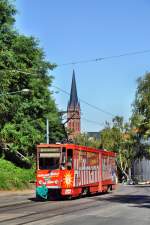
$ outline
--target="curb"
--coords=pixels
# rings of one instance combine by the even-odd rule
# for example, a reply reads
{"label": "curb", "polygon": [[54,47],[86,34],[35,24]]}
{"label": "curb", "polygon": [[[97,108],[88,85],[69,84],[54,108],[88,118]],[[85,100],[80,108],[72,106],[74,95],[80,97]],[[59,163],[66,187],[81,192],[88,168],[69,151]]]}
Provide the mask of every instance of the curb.
{"label": "curb", "polygon": [[23,195],[34,194],[35,192],[35,190],[31,189],[33,190],[25,190],[19,191],[21,190],[16,191],[12,191],[10,190],[11,191],[0,190],[0,197],[14,196]]}

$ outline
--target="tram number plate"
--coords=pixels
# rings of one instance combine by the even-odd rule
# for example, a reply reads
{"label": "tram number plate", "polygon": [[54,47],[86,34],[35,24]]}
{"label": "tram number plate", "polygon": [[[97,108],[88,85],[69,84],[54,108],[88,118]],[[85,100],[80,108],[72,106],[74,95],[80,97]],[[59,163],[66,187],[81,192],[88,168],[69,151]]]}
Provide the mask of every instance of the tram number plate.
{"label": "tram number plate", "polygon": [[71,194],[71,189],[66,189],[65,192],[65,194]]}

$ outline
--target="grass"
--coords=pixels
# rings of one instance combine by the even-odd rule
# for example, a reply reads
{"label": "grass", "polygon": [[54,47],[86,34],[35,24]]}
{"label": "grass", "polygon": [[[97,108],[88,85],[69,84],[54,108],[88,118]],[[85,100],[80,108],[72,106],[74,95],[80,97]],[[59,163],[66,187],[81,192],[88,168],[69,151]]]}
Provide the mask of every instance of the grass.
{"label": "grass", "polygon": [[31,186],[30,182],[34,180],[35,180],[35,174],[34,169],[23,169],[16,166],[12,163],[3,159],[0,158],[0,190],[21,190],[29,188]]}

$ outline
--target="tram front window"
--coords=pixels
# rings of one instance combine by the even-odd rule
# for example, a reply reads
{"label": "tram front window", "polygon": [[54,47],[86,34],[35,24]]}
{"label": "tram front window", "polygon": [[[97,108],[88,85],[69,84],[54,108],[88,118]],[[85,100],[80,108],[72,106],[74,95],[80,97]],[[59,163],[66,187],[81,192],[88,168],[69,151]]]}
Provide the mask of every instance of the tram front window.
{"label": "tram front window", "polygon": [[50,170],[59,169],[60,161],[60,156],[58,157],[57,155],[57,158],[55,154],[55,157],[53,153],[48,153],[50,154],[47,154],[43,155],[45,154],[40,154],[39,163],[39,169],[42,170],[46,169]]}

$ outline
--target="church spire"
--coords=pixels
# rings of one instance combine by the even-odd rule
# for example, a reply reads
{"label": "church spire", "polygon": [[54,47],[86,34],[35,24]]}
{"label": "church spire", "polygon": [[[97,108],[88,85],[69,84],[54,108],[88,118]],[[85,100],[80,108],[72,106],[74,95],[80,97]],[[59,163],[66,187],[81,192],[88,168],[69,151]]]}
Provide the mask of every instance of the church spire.
{"label": "church spire", "polygon": [[70,139],[74,139],[75,136],[76,138],[76,135],[80,134],[81,127],[80,120],[80,105],[78,100],[76,84],[75,75],[74,69],[73,71],[72,80],[70,96],[70,99],[68,103],[67,112],[67,118],[68,122],[67,123],[67,127],[70,131],[69,137]]}
{"label": "church spire", "polygon": [[74,107],[79,106],[78,98],[77,93],[76,83],[75,76],[75,72],[73,69],[72,82],[71,86],[70,99],[68,104],[68,108],[71,107],[76,108]]}

